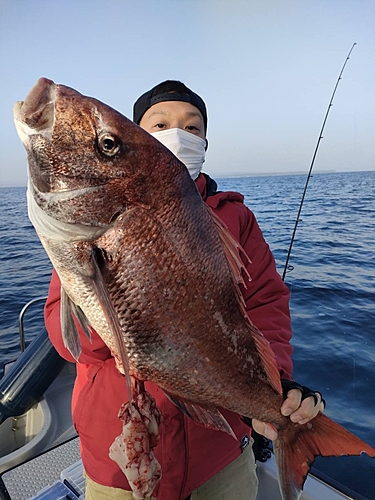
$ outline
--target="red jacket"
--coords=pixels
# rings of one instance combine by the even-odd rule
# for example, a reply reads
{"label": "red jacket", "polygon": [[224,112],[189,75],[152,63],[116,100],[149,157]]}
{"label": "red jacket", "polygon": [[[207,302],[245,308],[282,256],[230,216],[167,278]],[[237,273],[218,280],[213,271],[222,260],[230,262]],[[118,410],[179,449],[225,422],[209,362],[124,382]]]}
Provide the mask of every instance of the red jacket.
{"label": "red jacket", "polygon": [[[275,261],[252,212],[243,203],[243,196],[234,192],[215,192],[216,184],[207,176],[201,174],[196,182],[202,197],[223,221],[245,250],[251,261],[247,267],[252,280],[243,294],[246,302],[249,317],[269,341],[276,355],[281,377],[290,379],[292,370],[292,348],[290,344],[291,332],[289,309],[289,292],[276,270]],[[108,456],[109,447],[122,430],[122,425],[116,415],[126,396],[124,377],[119,374],[109,350],[98,335],[92,334],[92,345],[81,331],[82,352],[77,365],[77,374],[72,401],[73,422],[80,437],[82,460],[87,474],[95,481],[104,485],[130,490],[127,480],[117,465]],[[167,399],[163,392],[154,383],[146,383],[146,388],[155,398],[164,418],[160,429],[161,439],[154,453],[161,464],[163,476],[155,492],[157,498],[165,500],[182,500],[231,462],[241,453],[240,442],[243,437],[250,434],[250,430],[236,414],[223,409],[223,413],[240,441],[223,432],[204,428],[183,415],[181,411]],[[75,361],[63,344],[60,325],[60,281],[54,270],[45,310],[45,320],[50,339],[60,354],[69,361]]]}

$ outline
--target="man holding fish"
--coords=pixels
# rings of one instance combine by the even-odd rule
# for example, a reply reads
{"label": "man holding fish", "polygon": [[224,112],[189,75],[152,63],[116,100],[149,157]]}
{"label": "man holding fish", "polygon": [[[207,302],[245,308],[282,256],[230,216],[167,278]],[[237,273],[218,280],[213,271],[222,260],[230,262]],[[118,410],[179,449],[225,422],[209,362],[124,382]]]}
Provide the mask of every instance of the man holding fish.
{"label": "man holding fish", "polygon": [[257,484],[249,418],[255,431],[272,439],[282,500],[299,500],[307,474],[316,456],[358,455],[363,452],[374,458],[375,450],[322,413],[324,405],[321,395],[293,381],[290,338],[289,292],[276,270],[275,261],[252,212],[244,205],[242,194],[217,191],[216,183],[201,171],[207,145],[207,111],[202,99],[180,82],[166,81],[142,95],[134,105],[134,123],[104,103],[42,77],[23,100],[14,105],[15,126],[28,154],[28,215],[54,267],[44,317],[52,343],[64,358],[76,362],[77,374],[72,400],[73,421],[80,438],[81,455],[87,478],[86,500],[116,499],[157,500],[247,500],[256,498]]}
{"label": "man holding fish", "polygon": [[[289,308],[289,291],[278,275],[273,257],[253,214],[243,203],[243,196],[234,192],[218,192],[215,181],[201,172],[207,146],[207,113],[203,99],[178,81],[165,81],[142,95],[134,105],[134,122],[150,133],[168,148],[185,164],[203,199],[226,225],[245,253],[244,262],[251,279],[241,288],[248,316],[269,342],[276,356],[280,377],[283,381],[285,400],[280,410],[283,415],[289,416],[292,422],[306,423],[325,408],[319,392],[314,393],[292,382],[291,335]],[[166,500],[202,499],[249,500],[255,498],[257,490],[255,463],[250,440],[251,430],[238,414],[226,410],[222,412],[238,440],[224,432],[207,428],[197,424],[183,413],[156,384],[150,382],[145,384],[148,392],[154,396],[164,419],[159,430],[161,437],[155,453],[162,467],[162,477],[154,492],[156,498]],[[121,431],[121,423],[116,416],[124,398],[124,380],[109,349],[95,332],[91,331],[91,343],[79,329],[82,352],[77,363],[77,377],[73,397],[73,419],[81,440],[82,457],[87,476],[86,500],[113,499],[132,499],[131,488],[116,463],[109,458],[108,451],[114,439]],[[46,308],[46,324],[51,340],[61,355],[71,361],[75,361],[63,343],[60,325],[60,280],[54,271]],[[253,428],[259,433],[274,441],[278,435],[273,425],[253,419]],[[203,327],[201,334],[206,335]]]}

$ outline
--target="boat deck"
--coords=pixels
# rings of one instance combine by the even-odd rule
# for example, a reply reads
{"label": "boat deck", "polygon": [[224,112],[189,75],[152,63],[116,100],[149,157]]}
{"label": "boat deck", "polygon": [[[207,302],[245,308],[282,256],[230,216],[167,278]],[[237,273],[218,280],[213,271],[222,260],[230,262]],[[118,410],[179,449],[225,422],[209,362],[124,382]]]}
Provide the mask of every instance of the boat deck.
{"label": "boat deck", "polygon": [[[77,437],[5,472],[0,475],[0,500],[78,500],[84,500],[85,481],[82,475],[83,469],[80,459],[79,448],[79,439]],[[260,482],[257,500],[281,500],[276,475],[276,465],[273,457],[265,463],[258,463],[257,469]],[[313,476],[309,476],[300,500],[345,500],[357,498],[354,496],[349,496],[336,490]]]}
{"label": "boat deck", "polygon": [[[11,469],[0,476],[0,491],[3,490],[0,494],[4,500],[28,500],[32,498],[56,500],[60,498],[74,500],[78,498],[82,500],[85,494],[77,495],[73,492],[80,492],[72,480],[71,489],[65,484],[65,489],[62,477],[62,472],[69,468],[80,460],[79,445],[79,439],[75,438],[22,464]],[[41,491],[54,484],[57,481],[61,481],[61,485],[55,485],[54,492],[46,492],[42,495]]]}

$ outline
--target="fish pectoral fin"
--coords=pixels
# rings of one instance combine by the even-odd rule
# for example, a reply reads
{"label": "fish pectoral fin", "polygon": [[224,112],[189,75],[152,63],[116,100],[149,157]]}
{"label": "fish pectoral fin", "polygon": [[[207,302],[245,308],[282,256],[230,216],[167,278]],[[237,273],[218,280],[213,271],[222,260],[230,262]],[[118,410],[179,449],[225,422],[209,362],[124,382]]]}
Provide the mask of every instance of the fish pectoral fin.
{"label": "fish pectoral fin", "polygon": [[205,427],[226,432],[237,440],[237,438],[228,422],[218,409],[214,406],[205,406],[185,400],[169,394],[165,392],[165,394],[168,398],[173,403],[181,410],[183,414],[195,421],[196,423],[204,426]]}
{"label": "fish pectoral fin", "polygon": [[371,457],[375,457],[375,449],[370,446],[325,415],[321,413],[305,425],[295,424],[279,431],[279,436],[273,445],[278,471],[280,489],[283,500],[298,500],[308,473],[316,456],[352,456],[366,453]]}
{"label": "fish pectoral fin", "polygon": [[90,325],[89,321],[86,316],[82,310],[78,305],[73,302],[72,305],[72,309],[73,313],[77,320],[82,330],[87,338],[90,342],[91,344],[91,334]]}
{"label": "fish pectoral fin", "polygon": [[121,326],[118,315],[115,309],[105,282],[104,276],[108,271],[106,259],[100,248],[94,247],[91,254],[91,259],[94,273],[92,279],[92,283],[108,325],[116,344],[117,349],[124,371],[128,394],[129,401],[132,401],[132,387],[129,364],[129,358],[124,340]]}
{"label": "fish pectoral fin", "polygon": [[62,335],[64,345],[71,353],[75,360],[78,360],[82,350],[80,341],[79,334],[74,318],[74,311],[76,306],[69,297],[64,289],[65,288],[61,288],[61,305],[60,316]]}

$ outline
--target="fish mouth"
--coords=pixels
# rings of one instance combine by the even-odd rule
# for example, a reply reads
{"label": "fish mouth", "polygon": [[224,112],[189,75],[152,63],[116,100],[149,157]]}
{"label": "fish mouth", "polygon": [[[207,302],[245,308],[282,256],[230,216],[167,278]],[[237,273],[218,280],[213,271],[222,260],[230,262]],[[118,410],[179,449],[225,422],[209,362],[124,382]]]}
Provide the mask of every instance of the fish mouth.
{"label": "fish mouth", "polygon": [[20,101],[15,104],[13,110],[15,125],[19,136],[24,145],[29,144],[29,135],[39,134],[51,140],[55,117],[56,84],[53,81],[46,78],[40,78],[33,88],[29,92],[24,101]]}

